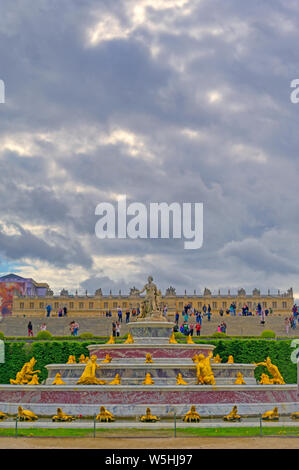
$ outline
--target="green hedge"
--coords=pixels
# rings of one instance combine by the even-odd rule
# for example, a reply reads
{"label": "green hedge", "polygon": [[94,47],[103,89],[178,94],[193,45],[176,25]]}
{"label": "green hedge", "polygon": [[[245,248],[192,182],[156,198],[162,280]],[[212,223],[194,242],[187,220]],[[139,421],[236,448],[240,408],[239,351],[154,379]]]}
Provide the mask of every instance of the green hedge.
{"label": "green hedge", "polygon": [[[17,372],[21,370],[22,366],[34,356],[37,359],[36,368],[41,370],[40,378],[40,382],[47,378],[47,370],[44,366],[52,363],[66,363],[68,359],[69,355],[75,355],[77,360],[81,354],[89,355],[89,351],[86,347],[90,344],[99,344],[99,341],[37,341],[30,343],[24,341],[16,342],[5,340],[5,363],[0,365],[0,383],[4,384],[8,384],[10,378],[15,378]],[[210,339],[206,341],[193,338],[195,343],[207,343],[215,345],[214,355],[219,354],[223,363],[227,362],[228,356],[233,355],[236,363],[245,363],[262,362],[268,355],[276,366],[277,365],[286,383],[297,383],[297,365],[291,362],[291,354],[294,350],[290,346],[292,340],[250,339]],[[255,375],[258,380],[262,372],[267,373],[267,369],[263,366],[258,366],[255,370]]]}

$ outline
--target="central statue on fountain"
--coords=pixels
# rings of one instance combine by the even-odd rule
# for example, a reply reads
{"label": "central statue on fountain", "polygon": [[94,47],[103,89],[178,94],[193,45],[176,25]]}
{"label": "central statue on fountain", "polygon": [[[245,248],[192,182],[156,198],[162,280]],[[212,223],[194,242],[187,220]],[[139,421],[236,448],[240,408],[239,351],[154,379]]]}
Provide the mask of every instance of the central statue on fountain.
{"label": "central statue on fountain", "polygon": [[162,293],[153,282],[153,277],[149,275],[148,281],[140,291],[137,290],[135,293],[137,294],[141,294],[145,291],[145,296],[142,302],[141,307],[141,312],[138,321],[149,319],[161,321],[166,321],[162,314]]}

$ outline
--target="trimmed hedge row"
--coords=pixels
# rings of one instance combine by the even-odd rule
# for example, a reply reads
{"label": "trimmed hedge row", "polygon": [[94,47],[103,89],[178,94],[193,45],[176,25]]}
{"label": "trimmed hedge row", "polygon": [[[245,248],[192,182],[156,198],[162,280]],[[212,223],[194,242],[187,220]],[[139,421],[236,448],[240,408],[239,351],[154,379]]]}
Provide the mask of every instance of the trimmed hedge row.
{"label": "trimmed hedge row", "polygon": [[[5,363],[0,365],[0,383],[5,384],[10,383],[9,378],[16,378],[16,373],[21,370],[22,366],[33,357],[37,360],[36,369],[41,370],[40,378],[40,382],[47,378],[47,370],[45,366],[52,363],[66,363],[70,354],[75,356],[78,361],[80,354],[89,355],[88,345],[93,344],[99,344],[99,341],[45,341],[23,342],[5,341]],[[276,366],[277,365],[286,383],[297,383],[297,365],[291,361],[291,354],[293,350],[291,347],[291,340],[249,339],[227,339],[223,340],[219,339],[211,339],[207,341],[194,339],[194,343],[207,343],[215,345],[214,355],[219,354],[222,359],[222,363],[227,362],[228,356],[233,355],[236,363],[245,363],[262,362],[268,355]],[[267,369],[263,366],[258,366],[255,370],[255,375],[258,380],[262,372],[267,373]]]}

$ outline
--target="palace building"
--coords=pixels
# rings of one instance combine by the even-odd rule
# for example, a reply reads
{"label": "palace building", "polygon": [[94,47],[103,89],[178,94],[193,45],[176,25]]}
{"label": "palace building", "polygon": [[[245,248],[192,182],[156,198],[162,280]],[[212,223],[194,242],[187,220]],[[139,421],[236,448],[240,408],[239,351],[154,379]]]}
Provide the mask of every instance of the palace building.
{"label": "palace building", "polygon": [[[86,295],[70,294],[64,288],[59,295],[53,295],[47,284],[38,284],[33,281],[30,293],[26,289],[22,291],[17,290],[13,297],[12,312],[13,316],[45,316],[47,304],[52,306],[51,316],[57,315],[59,309],[67,306],[68,315],[76,317],[105,315],[105,311],[117,312],[118,308],[124,312],[128,309],[139,308],[144,297],[137,293],[135,287],[131,289],[129,294],[125,295],[120,290],[118,295],[113,295],[111,291],[109,295],[103,295],[101,289],[97,290],[94,295],[89,295],[86,290]],[[207,287],[202,295],[197,294],[195,290],[193,294],[177,294],[175,288],[169,287],[162,297],[163,303],[167,306],[168,314],[174,314],[177,310],[180,314],[188,304],[196,310],[201,311],[204,305],[210,305],[213,313],[219,313],[219,309],[228,310],[231,304],[235,302],[237,314],[246,303],[251,311],[255,314],[255,308],[259,302],[264,309],[272,310],[272,314],[285,314],[291,312],[294,300],[292,287],[282,294],[279,290],[276,294],[271,293],[261,294],[260,290],[255,289],[250,293],[246,293],[244,289],[239,289],[237,294],[231,294],[230,289],[226,294],[222,293],[213,294]]]}

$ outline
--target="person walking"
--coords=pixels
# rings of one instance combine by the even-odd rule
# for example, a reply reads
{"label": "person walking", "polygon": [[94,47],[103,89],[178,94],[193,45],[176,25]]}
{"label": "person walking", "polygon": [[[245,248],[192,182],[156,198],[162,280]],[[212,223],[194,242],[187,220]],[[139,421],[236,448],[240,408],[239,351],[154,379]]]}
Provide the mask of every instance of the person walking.
{"label": "person walking", "polygon": [[114,322],[112,322],[112,334],[114,338],[116,335],[116,323]]}
{"label": "person walking", "polygon": [[285,325],[286,333],[288,336],[289,332],[290,323],[288,318],[285,318]]}
{"label": "person walking", "polygon": [[180,313],[176,312],[175,317],[175,322],[178,326],[179,318],[179,314]]}
{"label": "person walking", "polygon": [[69,325],[70,329],[70,333],[73,337],[74,333],[74,323],[75,323],[73,320],[72,323],[71,321]]}
{"label": "person walking", "polygon": [[200,323],[197,323],[195,328],[196,330],[196,335],[199,336],[200,336],[201,331],[201,327]]}
{"label": "person walking", "polygon": [[52,307],[49,303],[46,307],[47,315],[46,313],[47,318],[48,316],[49,318],[51,313]]}
{"label": "person walking", "polygon": [[66,304],[63,308],[63,314],[65,318],[67,315],[67,309]]}
{"label": "person walking", "polygon": [[73,325],[73,335],[76,336],[78,335],[79,326],[78,322],[75,321]]}
{"label": "person walking", "polygon": [[126,323],[129,323],[130,321],[130,310],[127,310],[126,313]]}
{"label": "person walking", "polygon": [[193,336],[194,326],[192,322],[189,326],[189,335]]}
{"label": "person walking", "polygon": [[47,330],[46,325],[46,323],[42,323],[41,328],[40,326],[40,331],[46,331]]}
{"label": "person walking", "polygon": [[28,336],[34,337],[33,336],[33,327],[31,322],[30,320],[27,327],[28,329]]}
{"label": "person walking", "polygon": [[119,337],[120,335],[120,324],[117,320],[116,325],[115,331],[116,333],[116,337]]}

